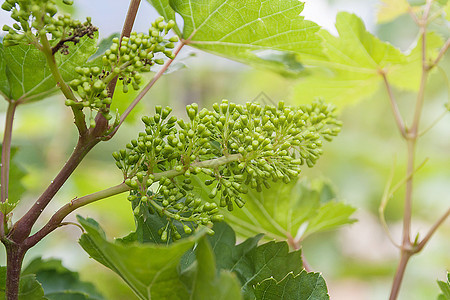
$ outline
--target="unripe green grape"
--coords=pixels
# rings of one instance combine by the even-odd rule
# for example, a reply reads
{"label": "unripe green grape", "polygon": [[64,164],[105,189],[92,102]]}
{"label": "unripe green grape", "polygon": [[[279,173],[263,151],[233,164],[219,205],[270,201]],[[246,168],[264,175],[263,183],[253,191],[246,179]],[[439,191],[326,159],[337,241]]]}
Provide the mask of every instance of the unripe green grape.
{"label": "unripe green grape", "polygon": [[166,242],[167,240],[167,230],[164,230],[161,234],[161,241]]}

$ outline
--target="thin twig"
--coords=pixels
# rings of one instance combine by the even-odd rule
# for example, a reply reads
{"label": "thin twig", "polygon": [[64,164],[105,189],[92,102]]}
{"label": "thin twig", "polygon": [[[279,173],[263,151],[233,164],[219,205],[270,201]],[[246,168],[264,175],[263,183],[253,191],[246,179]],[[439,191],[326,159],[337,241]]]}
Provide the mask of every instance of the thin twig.
{"label": "thin twig", "polygon": [[391,106],[395,119],[397,126],[400,131],[402,136],[406,138],[406,127],[398,107],[397,102],[396,102],[393,94],[392,89],[389,83],[385,72],[381,70],[380,74],[382,75],[385,86],[388,93],[389,98]]}
{"label": "thin twig", "polygon": [[432,236],[443,222],[449,217],[450,213],[450,207],[438,220],[430,229],[426,235],[422,240],[417,246],[414,251],[416,253],[421,251],[428,242]]}
{"label": "thin twig", "polygon": [[392,236],[388,225],[387,224],[384,213],[385,211],[386,206],[388,202],[391,197],[389,197],[390,193],[390,188],[393,180],[395,168],[395,159],[393,163],[388,181],[386,184],[383,194],[382,200],[379,207],[379,218],[385,232],[391,242],[395,247],[400,248],[400,245],[396,243]]}
{"label": "thin twig", "polygon": [[420,137],[424,135],[435,126],[449,113],[446,109],[446,111],[443,111],[440,116],[433,121],[427,128],[422,131],[418,133],[419,138]]}
{"label": "thin twig", "polygon": [[450,37],[445,43],[443,46],[440,50],[437,57],[436,58],[430,66],[430,68],[431,68],[437,65],[439,62],[444,56],[446,52],[450,46]]}
{"label": "thin twig", "polygon": [[91,138],[89,139],[80,139],[72,154],[55,178],[50,184],[25,215],[15,223],[9,235],[11,239],[17,242],[21,242],[27,238],[31,231],[32,227],[45,208],[53,198],[54,196],[78,166],[86,155],[100,140]]}

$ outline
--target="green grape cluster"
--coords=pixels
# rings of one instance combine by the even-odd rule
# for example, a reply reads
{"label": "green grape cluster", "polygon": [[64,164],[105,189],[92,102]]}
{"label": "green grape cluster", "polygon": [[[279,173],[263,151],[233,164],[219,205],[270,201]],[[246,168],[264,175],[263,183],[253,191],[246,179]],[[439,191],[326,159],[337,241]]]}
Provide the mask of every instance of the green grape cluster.
{"label": "green grape cluster", "polygon": [[[132,32],[130,37],[123,37],[121,42],[118,37],[113,39],[112,44],[102,57],[103,67],[79,67],[75,70],[80,76],[68,83],[75,92],[81,97],[81,101],[67,100],[65,105],[72,106],[79,106],[88,107],[92,110],[100,111],[108,120],[112,118],[109,109],[111,102],[111,98],[108,89],[108,84],[112,79],[116,77],[123,82],[123,92],[128,93],[130,83],[134,90],[138,90],[142,81],[142,77],[141,73],[150,71],[151,66],[158,64],[163,64],[164,60],[160,54],[172,60],[173,56],[172,50],[178,40],[176,36],[168,38],[166,36],[171,28],[175,25],[174,21],[164,22],[164,17],[160,17],[153,22],[148,34]],[[91,127],[95,125],[92,121]]]}
{"label": "green grape cluster", "polygon": [[[89,17],[84,24],[78,20],[74,20],[68,15],[57,15],[57,8],[54,0],[7,0],[2,4],[2,9],[11,12],[11,18],[17,22],[12,27],[5,25],[2,30],[9,32],[4,36],[4,46],[10,46],[15,45],[21,42],[39,43],[37,37],[41,34],[52,34],[52,49],[53,53],[60,51],[64,54],[68,54],[68,42],[78,43],[81,37],[86,36],[92,37],[97,28],[92,25]],[[73,0],[64,0],[63,3],[71,5]]]}
{"label": "green grape cluster", "polygon": [[[240,195],[247,193],[249,188],[261,191],[263,187],[270,188],[270,182],[280,180],[287,183],[298,176],[302,165],[313,166],[322,153],[322,141],[331,139],[339,133],[341,124],[336,118],[335,108],[320,101],[298,107],[285,106],[283,102],[276,106],[251,103],[240,105],[223,100],[221,104],[214,104],[212,111],[205,109],[199,110],[197,104],[188,105],[186,109],[188,120],[178,119],[174,116],[169,117],[172,108],[156,106],[156,114],[152,117],[144,117],[145,131],[140,133],[137,139],[133,140],[122,150],[112,153],[118,167],[122,170],[126,184],[132,189],[128,200],[133,201],[139,200],[151,213],[157,213],[168,220],[168,226],[162,230],[163,237],[167,238],[167,231],[171,231],[172,236],[177,236],[173,222],[181,222],[185,228],[191,228],[201,225],[207,225],[223,219],[218,207],[226,207],[231,211],[236,204],[239,208],[245,204]],[[208,187],[210,201],[203,201],[194,189],[201,181]]]}

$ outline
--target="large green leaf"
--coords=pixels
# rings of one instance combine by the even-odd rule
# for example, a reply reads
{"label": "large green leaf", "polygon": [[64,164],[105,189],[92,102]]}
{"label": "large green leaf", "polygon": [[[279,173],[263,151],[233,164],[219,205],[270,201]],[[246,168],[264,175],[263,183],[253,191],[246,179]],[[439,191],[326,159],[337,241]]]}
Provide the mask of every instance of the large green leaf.
{"label": "large green leaf", "polygon": [[[214,252],[216,259],[216,264],[219,270],[227,270],[235,273],[241,285],[243,294],[245,299],[254,299],[254,294],[253,287],[258,283],[268,278],[275,278],[277,281],[282,280],[289,273],[299,274],[303,268],[301,256],[301,251],[289,252],[289,248],[286,242],[271,242],[257,246],[257,244],[261,237],[260,235],[250,238],[237,246],[235,234],[230,226],[223,222],[214,224],[213,228],[215,235],[207,238]],[[193,251],[185,254],[180,265],[181,270],[188,270],[195,262],[195,256]]]}
{"label": "large green leaf", "polygon": [[300,274],[296,275],[292,273],[288,274],[284,279],[278,282],[273,278],[269,278],[256,285],[255,290],[256,300],[307,300],[311,299],[318,300],[328,300],[329,296],[327,290],[326,284],[322,276],[318,273],[308,273],[303,270]]}
{"label": "large green leaf", "polygon": [[215,258],[211,246],[205,238],[202,238],[196,247],[195,252],[195,263],[190,266],[183,274],[190,291],[190,299],[200,300],[219,299],[227,300],[228,299],[242,299],[241,292],[241,288],[235,275],[229,271],[223,270],[217,272]]}
{"label": "large green leaf", "polygon": [[[350,217],[356,209],[349,205],[336,201],[336,196],[330,184],[322,180],[317,180],[310,182],[305,179],[287,184],[282,183],[273,183],[270,189],[265,189],[261,192],[250,190],[243,198],[246,202],[244,207],[229,212],[223,208],[225,219],[239,235],[248,238],[263,232],[266,238],[284,241],[291,237],[300,242],[312,234],[327,230],[331,230],[356,221]],[[200,195],[208,195],[208,190]],[[206,189],[205,185],[198,184]]]}
{"label": "large green leaf", "polygon": [[124,280],[140,299],[187,299],[188,293],[181,282],[177,271],[177,267],[181,257],[186,251],[190,249],[203,233],[203,232],[198,233],[187,239],[184,239],[168,246],[151,244],[145,244],[129,243],[125,245],[123,241],[114,243],[108,241],[103,231],[97,222],[92,219],[85,219],[78,215],[78,220],[86,231],[80,238],[79,243],[90,256],[116,273]]}
{"label": "large green leaf", "polygon": [[[7,214],[15,207],[15,206],[19,201],[22,195],[26,190],[22,183],[22,179],[26,174],[26,170],[18,164],[14,158],[18,150],[17,146],[11,148],[9,177],[8,201],[4,206],[5,210],[1,210]],[[2,145],[0,145],[0,151],[2,151]],[[2,165],[0,169],[1,170]]]}
{"label": "large green leaf", "polygon": [[[42,99],[57,91],[56,83],[47,64],[45,57],[42,52],[31,45],[21,44],[16,46],[8,47],[4,49],[4,61],[6,65],[5,73],[8,82],[9,88],[4,86],[4,78],[0,76],[0,88],[2,92],[7,98],[16,100],[21,99],[29,101]],[[79,75],[73,70],[78,66],[83,65],[88,59],[92,55],[96,52],[96,46],[98,33],[96,33],[94,38],[83,37],[77,45],[69,45],[69,55],[64,55],[59,52],[55,54],[55,59],[59,67],[61,74],[65,81],[69,81]]]}
{"label": "large green leaf", "polygon": [[76,299],[97,300],[104,299],[101,295],[91,283],[81,281],[78,273],[69,270],[63,266],[60,260],[55,259],[43,260],[39,257],[32,260],[22,272],[22,276],[30,274],[34,274],[36,278],[42,285],[46,298],[51,299]]}
{"label": "large green leaf", "polygon": [[[44,293],[43,289],[41,285],[36,279],[35,274],[30,274],[21,276],[19,286],[19,291],[18,300],[45,300]],[[6,267],[0,267],[0,299],[5,299],[6,272]]]}
{"label": "large green leaf", "polygon": [[260,53],[266,50],[288,51],[302,55],[319,55],[321,51],[320,40],[316,33],[319,29],[318,25],[299,16],[303,9],[303,3],[296,0],[288,0],[284,1],[274,0],[263,1],[253,0],[238,1],[234,0],[170,0],[170,4],[175,11],[181,15],[184,21],[183,37],[188,44],[199,49],[220,55],[246,63],[274,68],[273,59],[268,60]]}

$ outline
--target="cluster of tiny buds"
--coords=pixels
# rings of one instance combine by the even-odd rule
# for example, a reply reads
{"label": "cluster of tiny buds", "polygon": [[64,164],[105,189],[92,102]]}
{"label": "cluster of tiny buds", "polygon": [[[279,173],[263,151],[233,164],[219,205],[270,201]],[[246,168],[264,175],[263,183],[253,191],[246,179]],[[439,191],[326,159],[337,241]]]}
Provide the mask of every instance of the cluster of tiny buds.
{"label": "cluster of tiny buds", "polygon": [[[113,117],[109,114],[109,107],[112,101],[112,100],[107,89],[107,84],[113,77],[118,75],[120,73],[108,72],[96,66],[92,67],[76,67],[75,70],[80,76],[76,79],[72,80],[69,84],[72,89],[78,93],[82,100],[78,101],[67,99],[65,103],[68,106],[90,107],[93,110],[97,110],[103,113],[108,120]],[[93,122],[92,126],[94,126],[96,122]]]}
{"label": "cluster of tiny buds", "polygon": [[155,64],[164,64],[164,59],[161,57],[156,57],[158,53],[164,54],[167,58],[172,59],[174,58],[172,51],[179,37],[174,36],[167,39],[165,37],[168,33],[170,29],[174,27],[175,21],[170,21],[164,24],[164,18],[160,17],[153,22],[148,34],[132,32],[130,37],[123,37],[121,41],[117,38],[113,38],[113,43],[102,58],[104,66],[113,69],[119,68],[120,74],[119,79],[123,81],[123,86],[124,92],[128,92],[128,86],[131,82],[133,89],[139,89],[139,84],[141,80],[140,72],[146,72],[150,71],[151,66]]}
{"label": "cluster of tiny buds", "polygon": [[[2,9],[11,12],[11,18],[17,22],[12,27],[5,25],[2,30],[9,32],[4,36],[4,46],[12,46],[24,42],[36,43],[36,36],[43,34],[51,34],[52,38],[55,42],[52,49],[53,53],[60,51],[64,54],[68,54],[68,49],[67,42],[72,42],[75,44],[79,42],[81,37],[86,36],[92,38],[94,33],[98,29],[91,25],[90,17],[83,23],[77,20],[73,20],[69,15],[57,15],[57,8],[54,0],[7,0],[2,4]],[[64,4],[70,5],[74,2],[70,0],[63,0]]]}
{"label": "cluster of tiny buds", "polygon": [[[164,59],[156,57],[159,52],[172,60],[173,54],[171,50],[179,39],[175,36],[167,39],[165,37],[169,31],[175,24],[172,20],[164,24],[164,18],[160,17],[154,22],[153,22],[148,34],[132,32],[130,37],[116,38],[112,39],[112,44],[102,57],[103,67],[77,67],[75,70],[80,76],[68,83],[74,91],[81,97],[81,101],[67,100],[65,105],[72,106],[88,107],[92,110],[99,110],[108,120],[112,118],[109,113],[109,109],[111,102],[110,94],[107,88],[109,82],[116,77],[123,82],[123,92],[128,93],[130,83],[134,90],[138,90],[142,81],[142,77],[141,73],[150,71],[151,65],[164,63]],[[95,122],[92,122],[91,126],[95,126]]]}
{"label": "cluster of tiny buds", "polygon": [[[112,153],[118,167],[122,170],[126,183],[132,191],[128,200],[144,202],[149,212],[156,212],[171,222],[190,222],[192,227],[209,224],[224,218],[219,213],[219,207],[225,207],[232,211],[234,204],[241,208],[245,203],[241,195],[247,193],[249,188],[261,191],[263,187],[270,188],[270,181],[280,180],[287,183],[299,175],[301,166],[306,163],[310,168],[322,153],[322,140],[330,140],[339,133],[341,124],[337,121],[334,108],[321,102],[317,102],[295,108],[287,106],[280,102],[278,107],[253,103],[242,105],[223,100],[221,104],[214,104],[212,112],[206,109],[199,110],[197,103],[186,106],[188,121],[169,116],[172,108],[156,106],[156,114],[152,117],[144,117],[145,131],[140,133],[138,139],[132,141],[122,150]],[[196,191],[200,181],[206,185],[201,190],[207,189],[210,200],[206,203]]]}

